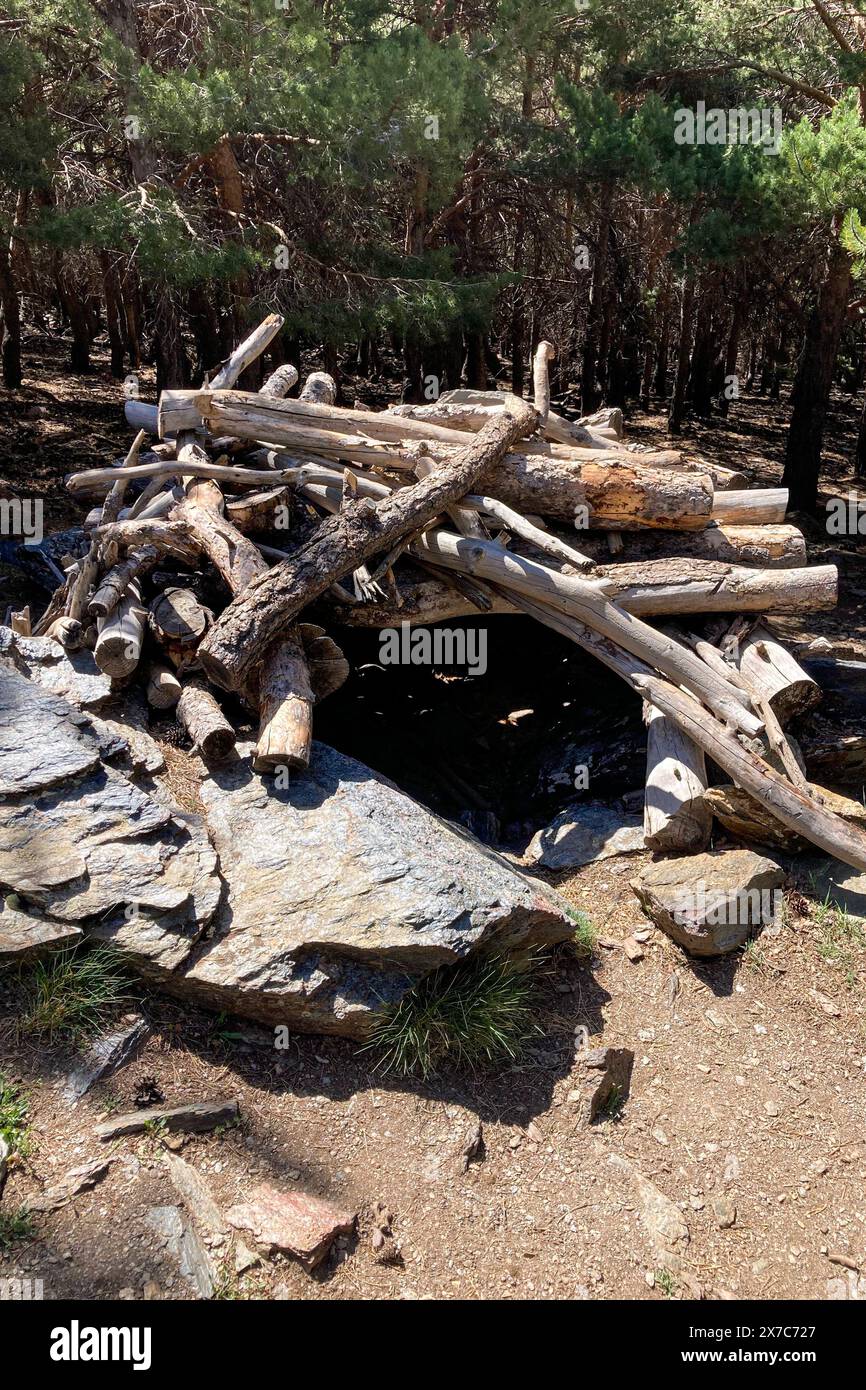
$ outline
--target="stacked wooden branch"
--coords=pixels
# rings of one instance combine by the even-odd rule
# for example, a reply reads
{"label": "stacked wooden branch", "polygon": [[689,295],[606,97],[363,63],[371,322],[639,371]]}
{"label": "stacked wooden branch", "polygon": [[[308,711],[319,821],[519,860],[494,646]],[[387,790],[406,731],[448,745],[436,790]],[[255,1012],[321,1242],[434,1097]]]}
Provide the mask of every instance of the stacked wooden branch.
{"label": "stacked wooden branch", "polygon": [[[547,367],[553,348],[541,343],[535,359],[533,404],[503,392],[448,391],[436,403],[378,411],[338,408],[332,378],[315,372],[294,400],[286,397],[298,373],[282,366],[257,394],[234,389],[239,374],[272,340],[280,321],[271,316],[200,390],[163,392],[158,408],[129,403],[130,423],[161,436],[148,454],[140,454],[142,436],[119,466],[86,470],[68,479],[70,491],[98,506],[86,518],[92,544],[52,602],[41,627],[68,644],[89,640],[104,671],[128,681],[145,658],[148,695],[159,709],[177,701],[178,715],[203,753],[217,757],[234,739],[223,705],[226,691],[260,713],[257,766],[269,770],[307,765],[314,704],[342,683],[348,668],[336,644],[305,613],[310,606],[339,623],[383,627],[494,613],[526,613],[587,650],[624,680],[645,702],[648,736],[646,839],[653,849],[680,852],[704,848],[710,833],[706,757],[772,817],[859,869],[866,869],[866,834],[837,816],[806,782],[783,724],[815,696],[814,686],[769,632],[740,617],[832,608],[837,598],[833,566],[806,567],[804,537],[785,521],[786,493],[779,489],[746,489],[742,474],[673,450],[636,452],[624,446],[618,410],[570,423],[551,409]],[[214,614],[197,602],[189,574],[217,573],[225,605]],[[736,618],[738,643],[715,643],[697,627],[706,613]],[[684,631],[646,620],[691,615]]]}

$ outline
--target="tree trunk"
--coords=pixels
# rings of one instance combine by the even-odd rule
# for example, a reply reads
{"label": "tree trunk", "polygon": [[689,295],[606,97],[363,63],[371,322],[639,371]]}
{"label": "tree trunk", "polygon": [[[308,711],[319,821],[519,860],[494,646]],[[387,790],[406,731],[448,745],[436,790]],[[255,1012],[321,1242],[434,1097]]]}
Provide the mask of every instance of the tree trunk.
{"label": "tree trunk", "polygon": [[677,358],[677,368],[668,421],[668,433],[675,435],[680,434],[684,413],[686,390],[689,375],[694,319],[695,281],[692,274],[687,273],[683,286],[681,303],[680,330]]}
{"label": "tree trunk", "polygon": [[820,288],[817,302],[809,319],[804,343],[791,396],[792,407],[782,484],[789,489],[792,510],[814,511],[816,507],[824,427],[839,344],[846,317],[851,283],[851,257],[834,236],[828,257],[825,278]]}

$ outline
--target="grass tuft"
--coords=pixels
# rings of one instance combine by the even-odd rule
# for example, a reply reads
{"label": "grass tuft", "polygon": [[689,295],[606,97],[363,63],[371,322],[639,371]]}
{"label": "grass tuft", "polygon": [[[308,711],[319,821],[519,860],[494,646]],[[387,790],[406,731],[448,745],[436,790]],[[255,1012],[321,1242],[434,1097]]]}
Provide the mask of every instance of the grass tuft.
{"label": "grass tuft", "polygon": [[577,909],[569,913],[576,923],[573,938],[573,942],[576,954],[581,958],[587,958],[592,956],[597,948],[598,932],[589,918]]}
{"label": "grass tuft", "polygon": [[0,1136],[7,1142],[11,1154],[17,1154],[22,1157],[26,1157],[30,1147],[27,1100],[20,1088],[0,1075]]}
{"label": "grass tuft", "polygon": [[25,1008],[19,1022],[20,1031],[51,1040],[59,1037],[79,1044],[99,1033],[112,1013],[129,998],[129,982],[124,972],[122,957],[113,947],[99,945],[92,947],[79,944],[57,952],[36,964],[28,980]]}
{"label": "grass tuft", "polygon": [[532,1016],[540,958],[536,956],[520,958],[489,956],[475,958],[459,966],[440,969],[421,981],[384,1015],[362,1050],[373,1049],[382,1054],[375,1069],[392,1075],[430,1077],[446,1062],[472,1070],[501,1061],[517,1059],[530,1039],[542,1032]]}

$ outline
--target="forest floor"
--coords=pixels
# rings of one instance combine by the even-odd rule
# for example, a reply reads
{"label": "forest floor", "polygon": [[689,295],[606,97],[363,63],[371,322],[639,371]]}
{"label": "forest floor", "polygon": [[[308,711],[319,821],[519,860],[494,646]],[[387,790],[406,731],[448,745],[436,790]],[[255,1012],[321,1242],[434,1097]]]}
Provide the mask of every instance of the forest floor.
{"label": "forest floor", "polygon": [[[303,1187],[360,1213],[358,1236],[342,1243],[314,1277],[289,1260],[268,1260],[241,1274],[228,1267],[218,1287],[219,1297],[356,1299],[866,1298],[866,1045],[866,937],[857,918],[822,904],[817,857],[791,862],[785,919],[741,953],[712,963],[690,959],[656,930],[643,943],[643,959],[631,962],[621,944],[647,923],[628,884],[649,856],[610,858],[580,871],[545,875],[592,923],[600,939],[590,959],[560,947],[543,980],[538,1013],[544,1037],[521,1064],[490,1075],[447,1074],[428,1083],[396,1081],[375,1072],[369,1056],[345,1040],[297,1036],[280,1052],[266,1031],[146,994],[131,1001],[151,1022],[152,1034],[137,1058],[74,1105],[62,1095],[72,1056],[19,1035],[20,982],[0,975],[0,1078],[20,1083],[29,1101],[31,1150],[10,1172],[2,1209],[31,1204],[66,1171],[106,1154],[116,1159],[99,1185],[36,1221],[22,1240],[0,1254],[0,1275],[41,1278],[46,1298],[195,1298],[195,1293],[148,1219],[152,1208],[178,1203],[158,1134],[99,1144],[93,1127],[108,1114],[132,1109],[144,1090],[168,1103],[237,1098],[239,1126],[182,1141],[182,1156],[198,1170],[223,1208],[243,1200],[257,1182]],[[2,477],[39,489],[46,501],[46,531],[79,520],[63,493],[62,475],[122,451],[130,438],[120,419],[120,389],[103,371],[83,381],[69,377],[47,354],[36,384],[5,408]],[[785,403],[746,400],[727,422],[686,432],[682,442],[748,469],[765,485],[779,480]],[[576,1084],[575,1032],[586,1028],[591,1044],[633,1048],[635,1063],[630,1092],[618,1109],[586,1129],[569,1094]],[[650,1238],[635,1186],[619,1157],[679,1206],[691,1236],[677,1274],[665,1271]],[[840,400],[831,425],[832,487],[844,488],[856,422],[853,408]],[[395,1243],[383,1262],[370,1239],[376,1202],[390,1210]],[[857,595],[847,595],[844,627],[858,648],[865,631]],[[628,426],[632,438],[663,441],[662,418],[641,416]],[[466,1165],[466,1135],[481,1121],[484,1152]]]}

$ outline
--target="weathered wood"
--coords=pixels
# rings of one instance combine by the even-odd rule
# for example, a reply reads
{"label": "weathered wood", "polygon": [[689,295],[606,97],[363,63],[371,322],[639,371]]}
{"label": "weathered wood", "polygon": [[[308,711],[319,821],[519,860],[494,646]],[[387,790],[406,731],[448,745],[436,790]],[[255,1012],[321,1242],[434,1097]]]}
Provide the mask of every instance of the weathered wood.
{"label": "weathered wood", "polygon": [[711,561],[662,559],[636,564],[619,564],[599,567],[594,573],[608,581],[619,603],[635,614],[664,614],[710,612],[803,612],[829,610],[836,606],[838,595],[838,571],[831,565],[800,569],[756,570]]}
{"label": "weathered wood", "polygon": [[209,384],[213,390],[229,388],[234,385],[242,374],[266,349],[283,327],[284,319],[282,315],[270,314],[236,347],[225,363],[216,373]]}
{"label": "weathered wood", "polygon": [[[84,629],[80,620],[72,618],[66,615],[57,616],[46,626],[44,634],[58,642],[67,650],[72,651],[79,650],[84,644]],[[36,635],[40,635],[38,630]]]}
{"label": "weathered wood", "polygon": [[545,424],[548,418],[551,403],[550,398],[549,362],[555,358],[555,348],[550,342],[542,340],[537,346],[533,358],[533,381],[534,403],[541,425]]}
{"label": "weathered wood", "polygon": [[[814,707],[821,699],[821,689],[766,626],[759,623],[739,645],[738,669],[748,684],[766,698],[783,726],[793,717]],[[803,570],[804,586],[808,578],[814,582],[817,569]],[[772,604],[768,604],[763,611],[774,611]]]}
{"label": "weathered wood", "polygon": [[192,589],[172,585],[155,596],[149,605],[149,622],[151,630],[156,639],[172,651],[178,648],[195,648],[206,632],[213,615],[198,600]]}
{"label": "weathered wood", "polygon": [[[309,680],[301,637],[296,628],[289,627],[261,653],[259,684],[260,725],[256,761],[259,771],[279,766],[302,767],[308,766],[312,734],[312,694],[308,696]],[[186,486],[186,499],[176,510],[190,529],[234,596],[240,595],[254,581],[269,574],[267,563],[257,548],[223,514],[223,500],[218,484],[206,479],[191,479]],[[180,450],[184,462],[199,451],[194,444]]]}
{"label": "weathered wood", "polygon": [[101,524],[105,525],[117,520],[123,503],[125,492],[129,482],[129,475],[127,470],[138,462],[140,451],[146,436],[145,430],[139,430],[127,454],[124,459],[116,481],[107,495],[103,504]]}
{"label": "weathered wood", "polygon": [[775,524],[784,523],[788,502],[788,490],[783,488],[772,489],[726,490],[716,493],[712,510],[712,519],[721,524],[738,525]]}
{"label": "weathered wood", "polygon": [[65,615],[77,621],[82,622],[86,614],[91,591],[98,575],[98,543],[93,539],[87,555],[77,562],[74,573],[70,575],[67,584],[67,594],[65,604]]}
{"label": "weathered wood", "polygon": [[186,526],[173,520],[152,519],[140,517],[134,520],[119,521],[93,529],[93,537],[105,546],[115,544],[122,549],[138,549],[148,546],[156,548],[161,554],[188,565],[195,565],[200,552],[199,547]]}
{"label": "weathered wood", "polygon": [[278,642],[272,659],[263,665],[259,688],[259,731],[253,766],[259,771],[272,771],[281,766],[304,769],[309,765],[313,728],[313,706],[315,701],[304,650],[296,624],[290,636]]}
{"label": "weathered wood", "polygon": [[660,853],[693,853],[702,851],[709,843],[712,815],[704,799],[707,783],[705,759],[703,751],[669,719],[652,706],[645,706],[645,720],[647,727],[647,768],[644,813],[644,838],[647,848]]}
{"label": "weathered wood", "polygon": [[124,413],[126,421],[136,431],[143,430],[147,433],[154,436],[159,433],[158,414],[158,406],[150,404],[134,399],[127,399],[124,405]]}
{"label": "weathered wood", "polygon": [[146,697],[150,705],[155,709],[163,710],[175,706],[178,702],[182,693],[182,685],[174,673],[168,667],[155,662],[150,669],[146,691]]}
{"label": "weathered wood", "polygon": [[136,668],[140,659],[145,628],[145,616],[138,587],[133,580],[115,608],[107,616],[97,620],[97,640],[94,652],[95,662],[103,672],[115,679],[121,679],[131,674]]}
{"label": "weathered wood", "polygon": [[492,517],[518,536],[530,542],[539,550],[579,570],[591,569],[594,563],[593,559],[557,537],[537,527],[498,499],[485,495],[468,494],[462,501],[464,507],[474,507]]}
{"label": "weathered wood", "polygon": [[19,635],[27,637],[31,636],[31,621],[29,604],[20,610],[13,610],[10,615],[10,625],[13,632]]}
{"label": "weathered wood", "polygon": [[301,609],[368,558],[391,548],[402,536],[433,519],[468,490],[493,459],[504,455],[512,443],[535,427],[535,412],[516,397],[507,411],[484,427],[447,467],[375,504],[365,498],[350,504],[341,513],[324,521],[310,542],[301,548],[293,559],[278,565],[231,604],[203,643],[199,655],[208,674],[219,683],[238,690],[268,644]]}
{"label": "weathered wood", "polygon": [[120,561],[104,575],[88,604],[88,612],[91,618],[104,618],[117,606],[130,583],[148,572],[156,563],[160,557],[160,551],[154,546],[145,546],[129,553],[124,560]]}
{"label": "weathered wood", "polygon": [[645,467],[637,456],[592,455],[578,462],[512,451],[507,458],[484,471],[479,490],[496,497],[519,512],[531,512],[566,521],[573,526],[630,531],[646,528],[699,529],[710,523],[714,502],[712,482],[706,475]]}
{"label": "weathered wood", "polygon": [[292,364],[286,363],[280,366],[269,376],[260,389],[259,394],[270,397],[277,398],[284,398],[299,380],[298,371]]}
{"label": "weathered wood", "polygon": [[177,706],[177,718],[187,732],[197,749],[205,759],[223,759],[235,745],[235,732],[205,683],[197,679],[190,679],[183,687]]}
{"label": "weathered wood", "polygon": [[238,530],[244,533],[271,530],[275,520],[289,507],[291,495],[289,488],[284,485],[262,492],[249,494],[240,498],[229,500],[226,505],[226,516]]}
{"label": "weathered wood", "polygon": [[316,371],[309,375],[299,395],[299,401],[317,403],[323,405],[333,405],[336,400],[337,390],[335,380],[329,373]]}

